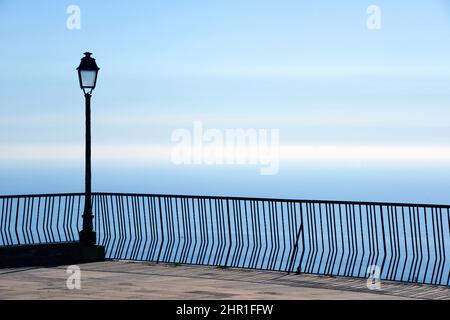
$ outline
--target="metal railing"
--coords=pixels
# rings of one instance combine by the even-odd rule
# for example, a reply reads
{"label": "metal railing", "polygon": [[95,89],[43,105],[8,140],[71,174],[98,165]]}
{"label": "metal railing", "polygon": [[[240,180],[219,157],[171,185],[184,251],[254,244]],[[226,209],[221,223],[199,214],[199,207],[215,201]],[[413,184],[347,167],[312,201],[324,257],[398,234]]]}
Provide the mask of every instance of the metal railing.
{"label": "metal railing", "polygon": [[[381,279],[443,285],[450,286],[450,206],[441,205],[277,199],[105,193],[94,193],[92,198],[98,242],[106,247],[107,258],[187,264],[193,264],[358,277],[366,278],[375,270],[379,270]],[[0,197],[0,245],[49,241],[70,241],[78,238],[84,198],[82,194],[51,195]]]}
{"label": "metal railing", "polygon": [[81,221],[84,203],[84,194],[80,193],[74,193],[72,194],[51,194],[29,195],[0,196],[0,246],[62,242],[78,241],[78,231]]}

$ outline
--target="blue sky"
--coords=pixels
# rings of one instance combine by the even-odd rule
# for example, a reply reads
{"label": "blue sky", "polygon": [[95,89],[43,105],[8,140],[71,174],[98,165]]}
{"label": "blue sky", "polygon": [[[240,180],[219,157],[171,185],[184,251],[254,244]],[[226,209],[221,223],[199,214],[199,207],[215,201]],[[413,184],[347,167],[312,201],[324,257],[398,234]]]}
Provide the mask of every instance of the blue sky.
{"label": "blue sky", "polygon": [[[3,45],[0,54],[0,188],[1,192],[79,191],[82,187],[82,156],[84,108],[75,70],[84,51],[92,51],[101,69],[93,100],[94,183],[94,188],[130,191],[204,193],[208,192],[271,195],[270,188],[255,192],[255,178],[258,185],[288,185],[278,193],[296,196],[393,199],[416,200],[425,190],[409,190],[410,197],[405,197],[401,190],[412,182],[403,178],[413,176],[414,185],[423,182],[424,176],[442,192],[442,197],[424,196],[423,201],[445,201],[448,185],[442,172],[450,171],[446,163],[450,160],[450,40],[450,3],[444,0],[410,1],[126,1],[49,1],[0,0],[0,35]],[[308,146],[335,148],[320,159],[287,159],[280,164],[281,176],[262,178],[251,168],[228,168],[218,167],[174,168],[164,150],[171,147],[170,134],[177,128],[191,128],[194,120],[200,120],[210,128],[274,128],[280,130],[280,145],[287,149]],[[205,183],[213,184],[236,173],[236,180],[214,189],[193,185],[178,188],[178,175],[217,177]],[[382,153],[388,154],[391,146],[407,156],[396,162],[360,156],[367,147],[386,148]],[[388,171],[402,182],[395,194],[383,192],[382,182],[369,186],[374,177]],[[81,30],[70,30],[66,28],[67,7],[73,4],[81,8]],[[378,5],[381,9],[381,30],[369,30],[366,26],[368,5]],[[293,175],[318,187],[309,194],[306,188],[293,192],[293,181],[287,182],[286,177]],[[341,193],[342,187],[323,187],[325,171],[346,184],[348,192]],[[46,182],[27,183],[31,171],[47,177]],[[341,177],[353,175],[362,181],[354,188]],[[157,174],[164,184],[146,183]],[[344,162],[335,160],[343,153],[348,155]],[[431,155],[424,161],[420,156],[424,152]],[[110,180],[113,171],[117,180]]]}

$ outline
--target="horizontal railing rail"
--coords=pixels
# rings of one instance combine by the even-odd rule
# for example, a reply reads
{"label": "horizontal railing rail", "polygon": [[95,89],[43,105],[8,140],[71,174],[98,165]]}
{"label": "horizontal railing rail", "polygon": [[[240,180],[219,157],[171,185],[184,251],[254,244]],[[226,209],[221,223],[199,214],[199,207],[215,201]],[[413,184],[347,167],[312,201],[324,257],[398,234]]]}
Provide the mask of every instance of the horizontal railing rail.
{"label": "horizontal railing rail", "polygon": [[[145,194],[111,193],[93,192],[92,201],[95,227],[99,244],[105,245],[107,258],[115,259],[218,266],[309,273],[325,275],[357,277],[376,277],[389,280],[444,285],[448,286],[450,281],[450,206],[446,205],[284,199]],[[24,244],[78,240],[78,232],[81,226],[81,217],[84,204],[84,194],[62,194],[14,196],[0,196],[0,245]]]}
{"label": "horizontal railing rail", "polygon": [[275,198],[253,197],[244,197],[222,196],[189,195],[158,194],[132,193],[118,193],[98,192],[94,192],[91,194],[98,195],[105,195],[130,196],[148,196],[159,197],[182,198],[207,199],[239,200],[256,201],[288,202],[294,202],[299,203],[303,202],[314,203],[326,203],[343,204],[366,205],[408,206],[413,207],[433,207],[450,209],[450,205],[432,204],[410,203],[384,202],[355,201],[333,200],[322,200],[300,199],[289,199]]}

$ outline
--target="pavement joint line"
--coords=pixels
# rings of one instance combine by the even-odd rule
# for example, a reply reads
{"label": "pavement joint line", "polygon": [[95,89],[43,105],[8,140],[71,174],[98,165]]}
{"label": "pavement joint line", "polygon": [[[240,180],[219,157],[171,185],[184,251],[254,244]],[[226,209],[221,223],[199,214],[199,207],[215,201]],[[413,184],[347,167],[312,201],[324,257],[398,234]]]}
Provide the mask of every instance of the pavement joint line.
{"label": "pavement joint line", "polygon": [[[4,272],[0,272],[0,276],[8,274],[24,272],[32,270],[41,269],[44,267],[31,267],[29,268],[21,268],[9,271]],[[12,268],[7,268],[10,269]]]}

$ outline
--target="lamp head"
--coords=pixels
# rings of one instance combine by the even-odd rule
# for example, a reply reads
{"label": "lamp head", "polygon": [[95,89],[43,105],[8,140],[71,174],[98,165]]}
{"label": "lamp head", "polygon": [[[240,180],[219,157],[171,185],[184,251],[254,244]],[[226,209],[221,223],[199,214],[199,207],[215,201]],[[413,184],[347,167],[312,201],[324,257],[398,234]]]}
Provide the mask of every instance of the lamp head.
{"label": "lamp head", "polygon": [[80,64],[77,69],[78,70],[78,74],[80,86],[84,93],[90,94],[96,86],[97,77],[99,69],[95,61],[95,59],[91,57],[92,53],[86,52],[84,54],[85,56],[81,60]]}

